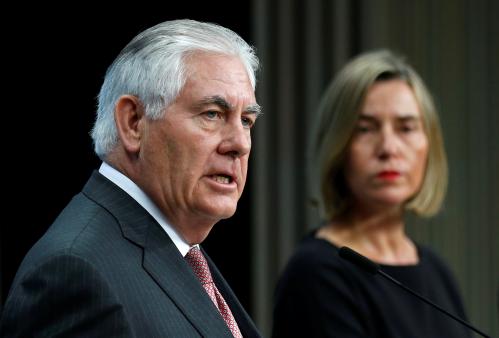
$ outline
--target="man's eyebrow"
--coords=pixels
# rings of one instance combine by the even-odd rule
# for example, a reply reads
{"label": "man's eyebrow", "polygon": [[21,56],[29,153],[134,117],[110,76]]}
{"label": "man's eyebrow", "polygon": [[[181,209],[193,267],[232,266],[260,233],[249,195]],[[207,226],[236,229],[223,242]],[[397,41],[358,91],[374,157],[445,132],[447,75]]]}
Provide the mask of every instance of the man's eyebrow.
{"label": "man's eyebrow", "polygon": [[246,110],[243,110],[247,113],[256,115],[255,116],[255,118],[257,118],[263,114],[261,110],[261,106],[255,103],[255,104],[249,106],[244,109]]}
{"label": "man's eyebrow", "polygon": [[214,96],[208,96],[201,99],[196,105],[197,108],[201,108],[204,106],[212,104],[216,105],[225,110],[231,110],[231,106],[223,97],[216,95]]}
{"label": "man's eyebrow", "polygon": [[[201,99],[197,105],[195,106],[200,108],[206,105],[214,104],[225,110],[229,111],[233,110],[233,106],[222,97],[218,95],[210,96]],[[244,110],[244,113],[249,114],[255,114],[257,117],[263,114],[261,111],[261,106],[255,103],[246,107]]]}

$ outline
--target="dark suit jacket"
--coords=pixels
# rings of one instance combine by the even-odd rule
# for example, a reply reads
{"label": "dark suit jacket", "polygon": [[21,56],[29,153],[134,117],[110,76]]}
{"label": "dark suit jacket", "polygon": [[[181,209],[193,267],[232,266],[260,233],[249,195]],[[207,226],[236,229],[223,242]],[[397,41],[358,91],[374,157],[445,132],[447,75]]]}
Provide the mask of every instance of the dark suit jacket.
{"label": "dark suit jacket", "polygon": [[[151,215],[126,193],[99,173],[94,172],[82,192],[75,196],[44,235],[27,254],[17,273],[5,305],[0,325],[0,335],[8,337],[54,336],[93,337],[232,337],[229,329],[192,270],[168,236]],[[212,261],[207,257],[215,283],[230,307],[244,337],[261,337],[253,323]]]}

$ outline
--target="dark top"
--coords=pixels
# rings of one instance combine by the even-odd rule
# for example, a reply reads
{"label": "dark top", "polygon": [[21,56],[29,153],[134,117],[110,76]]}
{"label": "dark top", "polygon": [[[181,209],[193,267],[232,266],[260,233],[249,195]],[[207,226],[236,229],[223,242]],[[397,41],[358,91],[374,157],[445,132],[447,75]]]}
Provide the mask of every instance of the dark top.
{"label": "dark top", "polygon": [[[387,280],[380,275],[371,275],[337,255],[338,248],[326,240],[315,238],[315,232],[308,235],[299,246],[286,267],[276,289],[274,315],[273,337],[304,337],[308,338],[319,337],[401,337],[405,338],[416,337],[471,337],[468,329]],[[440,258],[427,247],[417,245],[420,262],[416,265],[398,266],[380,265],[381,270],[451,313],[465,320],[463,305],[453,276]]]}

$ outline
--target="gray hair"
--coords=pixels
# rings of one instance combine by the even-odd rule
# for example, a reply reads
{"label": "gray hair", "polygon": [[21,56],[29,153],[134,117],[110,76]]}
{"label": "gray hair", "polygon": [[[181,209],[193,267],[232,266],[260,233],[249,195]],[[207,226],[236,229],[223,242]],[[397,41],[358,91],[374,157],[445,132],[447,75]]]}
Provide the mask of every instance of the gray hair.
{"label": "gray hair", "polygon": [[123,95],[132,95],[137,97],[143,105],[147,117],[153,119],[161,118],[165,110],[175,99],[182,89],[188,76],[185,61],[185,57],[195,52],[208,52],[217,54],[237,56],[246,68],[251,83],[254,90],[256,83],[256,73],[259,62],[254,49],[244,41],[241,37],[231,30],[216,24],[185,19],[164,22],[150,28],[137,35],[121,52],[108,69],[98,97],[98,103],[97,116],[91,134],[94,144],[95,153],[103,160],[119,141],[114,119],[114,111],[117,100]]}

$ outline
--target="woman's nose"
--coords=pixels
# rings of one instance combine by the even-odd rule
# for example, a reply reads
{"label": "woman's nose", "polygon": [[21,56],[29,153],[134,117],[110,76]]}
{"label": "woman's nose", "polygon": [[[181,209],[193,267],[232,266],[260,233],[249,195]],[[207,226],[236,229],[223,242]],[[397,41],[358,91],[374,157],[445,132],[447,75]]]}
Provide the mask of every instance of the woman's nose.
{"label": "woman's nose", "polygon": [[380,132],[380,136],[378,148],[378,157],[383,160],[390,158],[399,154],[400,150],[400,141],[398,136],[395,131],[391,128],[383,128]]}

